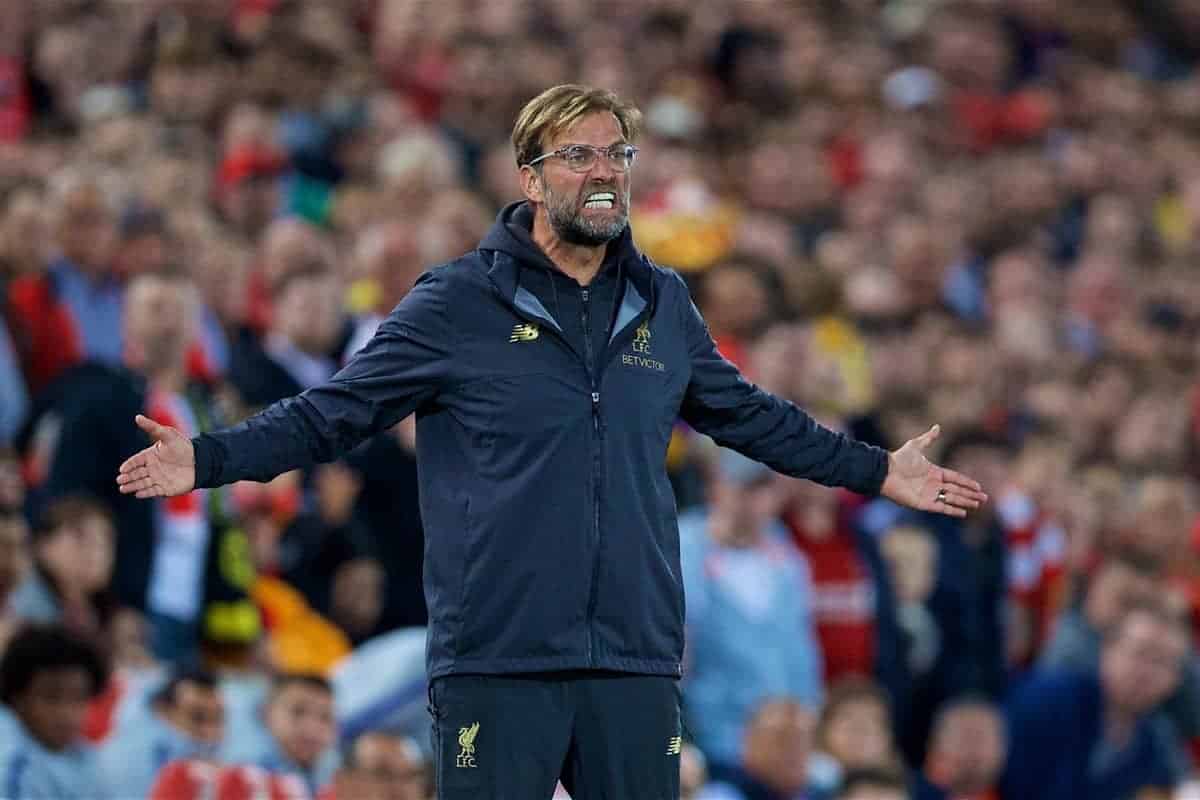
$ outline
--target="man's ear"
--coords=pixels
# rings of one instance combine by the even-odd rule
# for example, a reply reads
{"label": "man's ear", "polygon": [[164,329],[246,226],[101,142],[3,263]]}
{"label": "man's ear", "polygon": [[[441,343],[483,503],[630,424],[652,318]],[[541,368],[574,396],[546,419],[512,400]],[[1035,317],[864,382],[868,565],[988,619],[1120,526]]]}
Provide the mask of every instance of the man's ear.
{"label": "man's ear", "polygon": [[525,165],[520,167],[519,176],[519,180],[522,191],[528,201],[535,203],[542,203],[544,199],[542,182],[543,178],[540,172],[532,166]]}

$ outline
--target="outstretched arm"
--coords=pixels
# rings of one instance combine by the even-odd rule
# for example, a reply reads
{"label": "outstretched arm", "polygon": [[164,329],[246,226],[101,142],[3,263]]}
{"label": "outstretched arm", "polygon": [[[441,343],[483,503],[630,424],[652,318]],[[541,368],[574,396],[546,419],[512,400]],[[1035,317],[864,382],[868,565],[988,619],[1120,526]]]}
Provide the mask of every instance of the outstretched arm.
{"label": "outstretched arm", "polygon": [[766,392],[746,380],[735,366],[721,356],[696,306],[684,300],[692,376],[680,411],[686,422],[718,442],[785,474],[830,486],[842,486],[866,495],[882,494],[902,505],[961,517],[987,500],[978,483],[964,475],[931,464],[923,454],[938,435],[938,426],[891,453],[823,427],[797,405]]}
{"label": "outstretched arm", "polygon": [[116,479],[122,492],[142,497],[167,496],[244,480],[266,481],[286,471],[333,460],[374,433],[391,426],[435,396],[447,380],[454,346],[454,328],[448,318],[446,280],[436,272],[427,273],[380,327],[373,339],[329,382],[275,404],[235,426],[188,441],[180,432],[143,418],[138,423],[154,440],[154,444],[124,462]]}

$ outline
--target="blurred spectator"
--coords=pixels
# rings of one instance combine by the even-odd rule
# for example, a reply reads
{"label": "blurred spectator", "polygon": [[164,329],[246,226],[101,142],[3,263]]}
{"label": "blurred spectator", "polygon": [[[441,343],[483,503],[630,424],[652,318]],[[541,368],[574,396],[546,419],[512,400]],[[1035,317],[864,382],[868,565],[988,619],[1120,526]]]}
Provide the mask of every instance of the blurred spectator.
{"label": "blurred spectator", "polygon": [[834,800],[909,800],[911,796],[902,774],[881,768],[855,770],[848,773],[841,788],[834,796]]}
{"label": "blurred spectator", "polygon": [[107,680],[107,666],[94,646],[59,627],[30,626],[13,637],[0,660],[0,757],[0,776],[6,797],[54,800],[107,800],[108,796],[99,778],[92,749],[82,742],[82,729],[88,701],[100,693]]}
{"label": "blurred spectator", "polygon": [[892,736],[892,724],[887,695],[880,687],[864,679],[849,679],[832,687],[822,710],[816,733],[816,745],[821,754],[831,758],[837,770],[829,788],[839,784],[841,775],[861,769],[899,769],[901,762]]}
{"label": "blurred spectator", "polygon": [[381,731],[361,733],[346,750],[346,756],[335,774],[332,786],[318,796],[318,800],[424,800],[428,796],[427,775],[424,758],[415,743],[408,739]]}
{"label": "blurred spectator", "polygon": [[259,720],[262,729],[239,741],[233,737],[227,742],[226,762],[252,764],[273,774],[299,776],[313,795],[331,779],[336,768],[337,757],[333,747],[337,734],[332,687],[328,681],[318,676],[303,674],[283,674],[275,679]]}
{"label": "blurred spectator", "polygon": [[791,699],[769,699],[754,710],[747,722],[740,754],[740,762],[733,765],[713,765],[711,773],[715,786],[715,797],[723,800],[824,800],[826,793],[813,787],[810,761],[816,720],[814,714],[799,702]]}
{"label": "blurred spectator", "polygon": [[729,450],[721,450],[714,458],[709,485],[710,507],[685,513],[680,520],[681,559],[687,603],[686,712],[698,744],[715,765],[736,765],[749,714],[767,697],[792,696],[809,708],[818,708],[822,691],[820,653],[812,625],[809,567],[791,545],[775,518],[779,499],[770,469]]}
{"label": "blurred spectator", "polygon": [[115,531],[112,518],[104,506],[86,497],[69,496],[56,501],[47,508],[35,529],[32,547],[33,569],[12,595],[11,606],[16,617],[36,623],[59,623],[79,635],[98,640],[103,637],[114,609],[114,599],[108,591],[113,569]]}
{"label": "blurred spectator", "polygon": [[0,317],[0,447],[11,445],[26,417],[30,401],[24,377],[21,371],[19,357],[3,317]]}
{"label": "blurred spectator", "polygon": [[1007,750],[1007,736],[1001,712],[987,700],[968,697],[951,701],[940,710],[934,722],[925,768],[919,776],[914,800],[996,800],[999,778],[1004,767]]}
{"label": "blurred spectator", "polygon": [[159,771],[171,761],[196,759],[213,761],[221,744],[225,726],[223,698],[215,677],[203,671],[184,669],[175,671],[140,713],[130,716],[112,733],[108,743],[98,752],[98,766],[110,796],[115,798],[122,795],[142,797],[148,795]]}
{"label": "blurred spectator", "polygon": [[1098,667],[1085,672],[1040,671],[1015,692],[1008,706],[1009,758],[1000,787],[1004,800],[1073,797],[1082,800],[1116,800],[1146,791],[1169,792],[1177,782],[1173,769],[1172,743],[1154,723],[1152,711],[1178,686],[1187,651],[1187,631],[1172,614],[1156,604],[1129,607],[1105,633]]}

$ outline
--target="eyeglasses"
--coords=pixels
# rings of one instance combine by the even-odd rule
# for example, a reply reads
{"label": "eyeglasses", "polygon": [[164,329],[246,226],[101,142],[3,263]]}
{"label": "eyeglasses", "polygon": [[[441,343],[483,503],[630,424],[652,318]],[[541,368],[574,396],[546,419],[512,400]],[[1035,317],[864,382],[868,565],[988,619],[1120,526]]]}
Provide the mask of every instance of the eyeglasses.
{"label": "eyeglasses", "polygon": [[629,170],[639,150],[636,146],[628,144],[617,144],[606,148],[580,144],[574,144],[565,146],[545,154],[528,162],[527,166],[532,166],[546,159],[553,157],[560,157],[569,169],[578,173],[587,172],[595,165],[598,157],[603,156],[607,158],[609,164],[614,171],[623,173]]}

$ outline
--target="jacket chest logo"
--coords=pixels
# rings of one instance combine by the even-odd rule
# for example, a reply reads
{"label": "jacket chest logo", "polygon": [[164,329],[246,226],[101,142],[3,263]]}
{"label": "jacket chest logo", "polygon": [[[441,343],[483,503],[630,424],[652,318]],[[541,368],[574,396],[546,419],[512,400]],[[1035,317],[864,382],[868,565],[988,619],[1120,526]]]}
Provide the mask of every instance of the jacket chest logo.
{"label": "jacket chest logo", "polygon": [[537,339],[539,335],[539,330],[537,325],[525,323],[519,323],[513,327],[509,340],[510,343],[525,342],[529,342]]}
{"label": "jacket chest logo", "polygon": [[622,353],[622,364],[658,371],[665,371],[665,364],[651,357],[651,333],[649,328],[648,321],[641,324],[635,331],[635,336],[631,344],[632,353]]}

